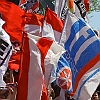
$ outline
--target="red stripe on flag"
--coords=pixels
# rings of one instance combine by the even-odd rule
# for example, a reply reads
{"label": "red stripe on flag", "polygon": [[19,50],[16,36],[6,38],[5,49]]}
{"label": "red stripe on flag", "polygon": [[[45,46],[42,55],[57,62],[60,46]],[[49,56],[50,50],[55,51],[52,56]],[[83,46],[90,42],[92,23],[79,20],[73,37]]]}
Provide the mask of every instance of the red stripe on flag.
{"label": "red stripe on flag", "polygon": [[[25,33],[24,37],[22,50],[23,50],[21,58],[22,63],[21,64],[19,77],[18,86],[17,99],[18,100],[27,100],[27,96],[28,86],[28,75],[30,60],[30,55],[29,44],[29,40],[26,33]],[[24,87],[24,89],[21,88]]]}
{"label": "red stripe on flag", "polygon": [[90,69],[99,61],[100,61],[100,53],[98,53],[94,58],[81,69],[77,76],[76,80],[75,81],[75,85],[72,93],[71,94],[71,95],[75,95],[74,94],[78,86],[78,84],[82,76]]}
{"label": "red stripe on flag", "polygon": [[32,9],[33,11],[37,8],[39,8],[39,4],[38,1],[33,5]]}
{"label": "red stripe on flag", "polygon": [[41,53],[41,62],[42,66],[41,64],[42,68],[43,74],[45,72],[44,61],[44,60],[49,49],[53,42],[53,41],[47,38],[40,38],[40,39],[37,44],[36,44]]}

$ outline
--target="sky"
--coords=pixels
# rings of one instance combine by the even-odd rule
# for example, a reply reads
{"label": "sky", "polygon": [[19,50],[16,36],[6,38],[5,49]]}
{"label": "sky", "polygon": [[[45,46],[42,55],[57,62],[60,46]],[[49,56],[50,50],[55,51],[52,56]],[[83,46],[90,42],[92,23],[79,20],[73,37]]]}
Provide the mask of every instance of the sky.
{"label": "sky", "polygon": [[89,24],[92,28],[96,30],[100,30],[100,12],[93,12],[90,14],[88,14]]}

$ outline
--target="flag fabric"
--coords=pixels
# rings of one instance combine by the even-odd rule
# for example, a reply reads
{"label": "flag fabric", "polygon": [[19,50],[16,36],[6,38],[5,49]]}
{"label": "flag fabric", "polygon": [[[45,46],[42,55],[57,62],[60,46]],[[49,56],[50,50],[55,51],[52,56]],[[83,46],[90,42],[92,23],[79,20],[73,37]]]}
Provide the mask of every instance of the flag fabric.
{"label": "flag fabric", "polygon": [[[85,5],[83,0],[76,0],[74,1],[75,5],[78,7],[75,7],[75,11],[77,13],[77,10],[80,10],[78,11],[79,13],[78,15],[81,15],[82,18],[85,18],[86,15],[86,8],[85,8]],[[77,16],[77,14],[76,15]],[[77,8],[78,8],[78,9]]]}
{"label": "flag fabric", "polygon": [[18,87],[17,100],[31,100],[33,98],[36,100],[41,100],[42,91],[43,83],[43,73],[41,67],[41,62],[40,55],[41,57],[39,49],[37,47],[34,39],[32,39],[31,34],[27,34],[30,36],[29,39],[26,33],[24,33],[24,39],[23,50],[24,50],[22,54],[21,61],[22,59],[20,70],[18,85]]}
{"label": "flag fabric", "polygon": [[21,55],[21,44],[17,41],[11,41],[12,45],[12,53],[11,57],[9,61],[8,69],[13,70],[18,70],[20,65]]}
{"label": "flag fabric", "polygon": [[86,12],[90,11],[89,10],[90,3],[89,0],[84,0],[85,8],[86,8]]}
{"label": "flag fabric", "polygon": [[57,17],[57,15],[54,11],[50,10],[51,9],[47,7],[46,10],[45,18],[42,30],[42,37],[46,37],[50,38],[55,41],[58,42],[59,42],[61,33],[63,28],[63,24],[64,24],[63,20],[61,20],[61,19]]}
{"label": "flag fabric", "polygon": [[24,28],[25,31],[31,34],[38,35],[36,36],[41,36],[42,26],[43,26],[44,16],[42,15],[32,13],[28,13],[26,14],[27,18],[27,22]]}
{"label": "flag fabric", "polygon": [[6,84],[3,80],[3,76],[7,70],[8,66],[8,62],[12,53],[12,45],[11,44],[9,35],[2,29],[2,24],[3,26],[4,22],[1,18],[0,20],[0,87],[6,86]]}
{"label": "flag fabric", "polygon": [[[13,3],[5,0],[1,0],[3,1],[0,1],[0,11],[2,15],[2,18],[5,22],[4,26],[3,24],[3,28],[10,36],[12,41],[13,39],[15,41],[16,40],[20,42],[21,44],[22,40],[22,32],[24,28],[25,23],[24,18],[25,11],[24,11],[19,7]],[[16,8],[16,12],[15,10]]]}
{"label": "flag fabric", "polygon": [[66,52],[62,54],[58,62],[56,70],[56,77],[57,77],[56,81],[58,85],[62,88],[67,90],[68,93],[73,96],[75,100],[89,100],[96,89],[100,82],[100,47],[100,41],[97,37],[94,32],[88,24],[81,18],[78,19],[74,14],[70,13],[68,13],[68,17],[66,26],[65,30],[66,29],[64,33],[63,32],[61,37],[60,44],[61,45],[65,48]]}
{"label": "flag fabric", "polygon": [[27,0],[20,0],[19,6],[20,5],[24,4]]}
{"label": "flag fabric", "polygon": [[[30,34],[26,33],[24,37],[23,54],[21,58],[22,58],[22,63],[21,63],[19,79],[18,86],[17,100],[32,100],[30,99],[34,98],[34,100],[47,100],[47,95],[46,86],[48,81],[49,81],[50,67],[53,67],[53,65],[56,65],[59,57],[62,53],[59,52],[62,52],[63,48],[58,46],[58,44],[47,38],[45,38],[37,36]],[[57,46],[58,47],[59,47],[59,50],[57,49],[56,51]],[[55,58],[55,56],[58,57],[58,58]],[[47,78],[47,82],[46,80]],[[46,68],[47,67],[49,68]]]}
{"label": "flag fabric", "polygon": [[24,0],[25,3],[21,3],[20,7],[25,10],[32,13],[35,12],[33,13],[37,13],[39,9],[39,0],[29,0],[25,2]]}
{"label": "flag fabric", "polygon": [[[12,70],[16,70],[19,69],[20,59],[21,50],[18,49],[21,49],[22,41],[23,34],[22,33],[24,28],[25,22],[26,24],[25,20],[25,16],[24,18],[25,12],[26,11],[24,11],[19,7],[13,3],[6,0],[2,0],[1,2],[0,0],[0,11],[2,16],[0,17],[6,22],[3,24],[3,28],[7,33],[8,34],[9,34],[12,45],[13,51],[12,55],[10,59],[8,68]],[[15,10],[16,8],[16,12]]]}
{"label": "flag fabric", "polygon": [[55,0],[55,13],[56,13],[58,17],[60,17],[60,13],[62,10],[62,8],[64,5],[65,0]]}

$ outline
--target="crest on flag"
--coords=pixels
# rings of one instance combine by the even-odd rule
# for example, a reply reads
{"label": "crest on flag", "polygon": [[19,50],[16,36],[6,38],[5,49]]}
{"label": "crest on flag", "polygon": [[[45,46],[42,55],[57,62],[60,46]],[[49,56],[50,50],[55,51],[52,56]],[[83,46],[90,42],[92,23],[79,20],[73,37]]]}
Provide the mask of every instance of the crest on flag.
{"label": "crest on flag", "polygon": [[59,66],[57,70],[57,74],[56,72],[57,76],[57,82],[58,86],[62,88],[63,89],[65,89],[69,91],[72,89],[72,74],[68,61],[72,63],[72,61],[69,54],[67,50],[66,51],[66,52],[62,54],[58,62],[58,66]]}
{"label": "crest on flag", "polygon": [[71,80],[72,82],[71,77],[72,77],[71,72],[69,68],[64,68],[59,72],[59,73],[58,77],[59,76],[58,80],[58,84],[61,88],[66,89],[70,90],[68,89],[70,89],[72,85],[71,84]]}

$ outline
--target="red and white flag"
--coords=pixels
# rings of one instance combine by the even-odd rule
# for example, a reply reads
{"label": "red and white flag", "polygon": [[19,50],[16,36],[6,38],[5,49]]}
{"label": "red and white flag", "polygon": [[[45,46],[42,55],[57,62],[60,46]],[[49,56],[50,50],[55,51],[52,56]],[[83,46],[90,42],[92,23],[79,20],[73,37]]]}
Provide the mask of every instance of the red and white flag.
{"label": "red and white flag", "polygon": [[[47,81],[45,83],[46,78],[49,78],[50,72],[50,67],[49,69],[51,63],[51,66],[56,65],[58,59],[63,49],[62,47],[57,45],[57,43],[56,43],[51,40],[50,39],[41,37],[35,36],[31,34],[26,34],[28,35],[24,36],[24,42],[23,49],[22,62],[20,70],[18,90],[17,96],[17,100],[32,100],[30,99],[34,98],[34,100],[47,100],[47,92],[43,86],[45,86]],[[47,75],[47,71],[49,72]],[[45,90],[43,93],[43,89]],[[48,65],[49,65],[49,66],[45,66]],[[60,49],[57,49],[58,48]],[[49,82],[49,79],[48,80]]]}
{"label": "red and white flag", "polygon": [[28,19],[27,18],[27,22],[24,28],[24,30],[31,34],[38,35],[36,36],[41,36],[41,30],[43,25],[44,17],[45,16],[37,14],[31,13],[29,13],[26,15]]}
{"label": "red and white flag", "polygon": [[56,13],[54,11],[50,10],[51,9],[47,7],[46,12],[44,23],[42,33],[42,37],[46,37],[50,38],[55,41],[58,42],[59,42],[60,37],[63,27],[63,21],[59,18],[58,18]]}
{"label": "red and white flag", "polygon": [[[24,14],[25,16],[25,11],[24,11],[18,6],[13,3],[6,0],[2,0],[1,2],[0,0],[0,12],[2,13],[1,16],[2,14],[1,18],[6,22],[3,24],[3,28],[7,33],[8,34],[9,34],[11,42],[13,46],[13,53],[10,59],[8,68],[12,70],[14,70],[19,69],[20,59],[21,48],[22,40],[22,32],[24,28],[25,22],[24,18],[25,20]],[[15,10],[16,8],[16,12]]]}

